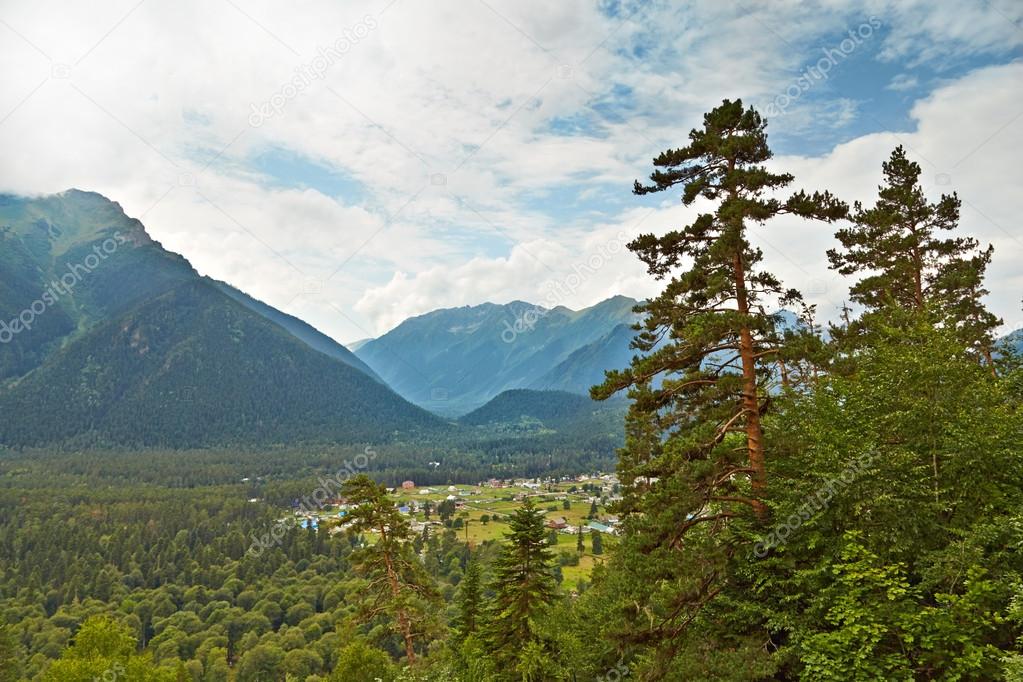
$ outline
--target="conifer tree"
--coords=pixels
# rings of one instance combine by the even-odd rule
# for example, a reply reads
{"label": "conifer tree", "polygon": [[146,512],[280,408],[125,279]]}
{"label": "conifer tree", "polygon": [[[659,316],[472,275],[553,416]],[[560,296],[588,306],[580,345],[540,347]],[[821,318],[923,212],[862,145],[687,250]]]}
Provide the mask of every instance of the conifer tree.
{"label": "conifer tree", "polygon": [[482,598],[482,571],[478,558],[470,558],[464,577],[460,583],[457,602],[458,612],[453,625],[458,638],[462,639],[478,631],[481,612],[483,607]]}
{"label": "conifer tree", "polygon": [[[687,645],[685,634],[720,591],[737,541],[736,518],[762,525],[767,517],[766,449],[761,419],[770,407],[769,383],[777,380],[778,358],[792,359],[786,342],[791,341],[767,307],[802,303],[798,292],[788,288],[762,267],[763,253],[751,243],[751,231],[784,214],[830,222],[846,216],[848,207],[825,191],[777,198],[794,176],[772,172],[763,165],[771,158],[764,121],[755,110],[729,100],[705,115],[702,128],[691,130],[687,147],[667,150],[655,159],[651,185],[635,184],[636,195],[681,188],[683,205],[708,207],[689,224],[660,236],[645,233],[629,244],[655,278],[667,282],[662,292],[636,308],[643,317],[633,347],[640,351],[628,369],[608,372],[605,383],[590,390],[593,397],[601,400],[627,388],[632,399],[626,422],[626,443],[618,458],[623,497],[615,506],[624,528],[601,586],[621,608],[605,615],[608,631],[622,649],[639,646],[656,654],[650,669],[670,670],[681,646]],[[737,652],[748,652],[757,645],[739,640],[727,644]]]}
{"label": "conifer tree", "polygon": [[363,605],[362,617],[369,619],[383,613],[393,618],[398,633],[403,639],[408,662],[413,665],[416,661],[415,640],[428,632],[433,624],[433,609],[440,599],[432,580],[412,551],[412,532],[406,517],[401,514],[387,495],[386,488],[362,474],[345,481],[343,491],[353,508],[348,515],[352,533],[376,532],[376,541],[357,550],[351,558],[355,571],[369,581],[367,592],[369,597]]}
{"label": "conifer tree", "polygon": [[910,313],[903,320],[926,314],[936,315],[938,321],[956,329],[960,338],[992,366],[993,331],[1002,322],[985,308],[981,298],[988,293],[983,286],[984,275],[993,253],[993,246],[982,249],[973,237],[941,236],[956,230],[959,222],[961,202],[955,193],[941,196],[937,202],[928,202],[919,181],[921,170],[919,164],[909,160],[902,146],[897,146],[883,166],[884,182],[879,187],[879,198],[873,207],[866,208],[859,202],[855,203],[850,227],[838,230],[836,236],[843,248],[828,250],[831,267],[844,275],[863,275],[851,288],[851,299],[865,307],[864,315],[850,324],[845,335],[850,342],[869,330],[873,323],[881,319],[899,326],[906,323],[894,321],[893,314]]}
{"label": "conifer tree", "polygon": [[536,641],[535,623],[554,598],[556,588],[551,569],[553,554],[547,543],[542,512],[536,509],[528,499],[525,504],[514,512],[509,521],[511,531],[508,535],[494,566],[494,576],[490,587],[495,593],[488,614],[487,640],[490,651],[496,662],[514,663],[525,644]]}
{"label": "conifer tree", "polygon": [[[639,195],[682,187],[682,203],[689,207],[700,198],[715,203],[714,211],[702,213],[689,225],[662,235],[643,234],[629,244],[656,279],[669,281],[660,295],[636,307],[644,318],[633,346],[644,352],[627,370],[608,372],[606,382],[591,391],[600,400],[631,387],[628,441],[619,467],[632,491],[623,504],[629,511],[645,488],[634,483],[654,477],[668,481],[681,472],[681,462],[707,461],[700,478],[685,485],[702,489],[702,503],[737,502],[763,512],[762,498],[766,490],[765,451],[761,418],[766,406],[764,384],[781,350],[775,317],[765,311],[764,305],[800,301],[800,295],[761,267],[762,251],[750,243],[749,230],[779,215],[789,214],[832,222],[847,214],[847,206],[826,192],[809,195],[802,191],[783,201],[771,196],[793,182],[791,174],[770,172],[762,164],[771,158],[763,118],[752,108],[744,109],[741,100],[727,101],[704,116],[704,128],[691,130],[688,146],[663,152],[655,160],[650,186],[635,182],[634,192]],[[720,454],[716,463],[711,453],[732,433],[744,433],[744,458]],[[668,532],[666,542],[677,542],[677,534],[690,524],[682,522]],[[745,491],[738,483],[743,477],[751,483]]]}

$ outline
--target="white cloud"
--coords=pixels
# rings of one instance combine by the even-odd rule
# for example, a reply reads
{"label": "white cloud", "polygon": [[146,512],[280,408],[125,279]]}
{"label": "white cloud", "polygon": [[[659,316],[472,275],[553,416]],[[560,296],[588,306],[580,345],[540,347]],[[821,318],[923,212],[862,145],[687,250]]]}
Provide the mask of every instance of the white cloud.
{"label": "white cloud", "polygon": [[912,90],[918,87],[919,81],[917,77],[913,75],[901,73],[893,77],[887,86],[887,89],[897,91],[905,91]]}
{"label": "white cloud", "polygon": [[[1023,82],[1023,63],[979,70],[923,99],[912,109],[918,130],[908,133],[880,133],[857,138],[820,157],[778,157],[772,164],[797,176],[792,189],[830,190],[851,203],[855,198],[873,204],[881,177],[881,164],[900,143],[922,167],[922,183],[931,199],[955,190],[963,200],[962,230],[997,248],[989,276],[990,304],[1010,327],[1023,319],[1018,307],[1023,278],[1017,264],[1023,260],[1023,233],[1012,217],[1023,214],[1023,194],[1006,190],[1020,179],[1016,163],[1023,139],[1020,126],[1004,125],[1023,109],[1023,97],[1018,84]],[[543,302],[549,280],[569,277],[572,262],[582,262],[621,229],[631,238],[640,231],[662,232],[689,219],[695,214],[669,202],[646,215],[633,208],[615,222],[592,228],[583,249],[573,250],[564,242],[527,242],[514,247],[509,258],[477,259],[455,268],[439,266],[414,276],[401,272],[385,285],[369,289],[356,307],[379,322],[378,332],[385,330],[405,318],[438,307],[517,299]],[[799,290],[831,320],[846,297],[850,282],[828,269],[824,252],[835,245],[834,226],[781,218],[762,230],[753,230],[753,240],[764,249],[766,266]],[[564,304],[579,308],[618,292],[639,298],[653,294],[657,288],[630,253],[609,260],[607,266],[581,285]],[[549,273],[529,253],[536,253],[542,261],[556,264]],[[986,142],[978,135],[1001,128],[996,137]]]}
{"label": "white cloud", "polygon": [[[1010,20],[1021,13],[1008,2],[985,7],[935,7],[933,3],[781,2],[742,8],[715,1],[627,5],[610,17],[589,2],[393,2],[305,2],[300,10],[274,2],[111,2],[97,8],[77,2],[7,1],[0,11],[0,149],[0,189],[26,193],[57,192],[72,186],[103,192],[143,220],[154,237],[188,257],[202,272],[228,281],[342,339],[363,337],[432,307],[513,298],[540,300],[543,285],[622,229],[631,235],[642,209],[606,209],[627,200],[632,178],[645,175],[652,155],[681,141],[703,112],[728,96],[764,103],[783,91],[807,60],[873,14],[883,20],[885,60],[942,62],[979,54],[1006,54],[1021,41]],[[947,174],[964,199],[964,225],[997,243],[993,288],[1015,292],[994,300],[1006,317],[1021,285],[1012,270],[1018,177],[1012,151],[1018,148],[1019,125],[1002,126],[1021,109],[1018,64],[949,82],[914,108],[919,130],[898,136],[931,160],[924,172]],[[897,140],[890,134],[850,141],[822,159],[784,158],[800,178],[828,183],[845,196],[871,197],[882,160]],[[251,160],[269,149],[282,149],[335,168],[365,188],[361,196],[332,197],[310,189],[289,188],[257,171]],[[248,125],[253,106],[266,101],[369,14],[378,24],[258,128]],[[612,293],[648,295],[651,284],[631,255],[622,253],[565,298],[568,305],[585,305]],[[829,228],[813,227],[813,237],[779,228],[781,256],[766,247],[771,264],[796,279],[831,278],[815,271]],[[792,110],[778,125],[847,125],[867,104],[837,97]],[[597,207],[570,212],[536,197],[570,185]],[[663,229],[682,216],[674,200],[648,217],[643,228]],[[553,124],[581,116],[588,122],[570,135]],[[831,282],[828,296],[840,297],[840,286]],[[967,152],[998,132],[971,157]]]}

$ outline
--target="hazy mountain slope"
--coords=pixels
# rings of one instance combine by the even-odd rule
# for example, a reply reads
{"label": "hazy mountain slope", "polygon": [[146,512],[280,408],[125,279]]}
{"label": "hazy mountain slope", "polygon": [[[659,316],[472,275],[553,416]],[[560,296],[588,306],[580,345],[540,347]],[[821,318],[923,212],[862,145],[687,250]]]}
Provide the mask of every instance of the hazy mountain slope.
{"label": "hazy mountain slope", "polygon": [[629,347],[635,333],[630,324],[619,324],[606,334],[595,341],[579,348],[560,363],[531,384],[530,388],[541,390],[551,390],[570,391],[575,393],[588,394],[590,387],[603,382],[605,370],[627,368],[635,351]]}
{"label": "hazy mountain slope", "polygon": [[361,346],[356,353],[396,391],[415,403],[444,414],[466,413],[507,389],[530,387],[580,348],[605,336],[619,324],[632,321],[634,300],[619,295],[579,312],[562,307],[544,309],[519,301],[501,305],[489,303],[476,306],[439,310],[407,320],[390,332]]}
{"label": "hazy mountain slope", "polygon": [[58,194],[34,199],[0,194],[0,342],[0,380],[23,374],[35,367],[66,340],[94,324],[181,283],[199,277],[188,262],[180,256],[166,251],[147,235],[141,223],[126,216],[118,205],[95,193],[71,190]]}
{"label": "hazy mountain slope", "polygon": [[1002,349],[1007,350],[1017,355],[1023,356],[1023,329],[1017,329],[1013,331],[997,340],[995,344],[996,349]]}
{"label": "hazy mountain slope", "polygon": [[624,419],[627,403],[623,400],[597,402],[578,394],[561,391],[541,391],[526,389],[513,389],[501,393],[481,407],[462,417],[458,422],[464,426],[482,430],[493,434],[518,435],[553,433],[573,437],[579,443],[602,439],[606,442],[621,445],[624,438]]}
{"label": "hazy mountain slope", "polygon": [[241,304],[281,327],[311,348],[351,366],[382,382],[381,378],[349,349],[316,329],[302,320],[281,311],[223,282],[211,280],[214,286]]}
{"label": "hazy mountain slope", "polygon": [[0,195],[0,414],[0,443],[17,445],[68,442],[103,444],[186,446],[237,443],[382,440],[397,432],[448,429],[450,425],[407,402],[385,386],[360,359],[310,326],[228,286],[199,276],[184,257],[168,252],[150,238],[140,222],[126,216],[119,205],[95,193],[70,190],[57,195],[34,198]]}
{"label": "hazy mountain slope", "polygon": [[371,338],[365,338],[349,343],[346,346],[350,351],[354,353],[360,348],[373,339]]}
{"label": "hazy mountain slope", "polygon": [[435,430],[447,428],[441,420],[400,398],[376,380],[346,364],[315,351],[274,324],[223,294],[214,284],[204,279],[186,283],[119,317],[97,326],[0,396],[0,444],[29,445],[69,441],[80,444],[155,445],[171,447],[249,443],[279,443],[301,441],[380,441],[396,431]]}
{"label": "hazy mountain slope", "polygon": [[501,393],[483,406],[460,418],[461,423],[469,425],[480,425],[492,423],[513,421],[523,417],[534,418],[548,425],[552,425],[568,422],[590,414],[596,409],[597,403],[582,395],[561,391],[539,391],[524,389],[514,389]]}

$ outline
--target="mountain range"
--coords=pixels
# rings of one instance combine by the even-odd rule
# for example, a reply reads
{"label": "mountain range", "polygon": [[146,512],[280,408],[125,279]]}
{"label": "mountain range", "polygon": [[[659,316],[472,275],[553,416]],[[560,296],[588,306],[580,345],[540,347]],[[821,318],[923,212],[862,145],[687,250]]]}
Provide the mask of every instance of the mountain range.
{"label": "mountain range", "polygon": [[[70,189],[57,195],[26,197],[0,194],[0,435],[0,446],[169,447],[386,442],[463,444],[556,434],[560,448],[595,438],[605,450],[621,442],[624,399],[595,404],[586,394],[611,369],[629,365],[636,301],[619,295],[582,310],[543,307],[519,301],[441,309],[411,318],[376,339],[364,339],[347,348],[309,325],[225,283],[200,275],[185,258],[165,249],[116,203],[96,193]],[[1023,352],[1023,330],[1000,341]]]}
{"label": "mountain range", "polygon": [[408,400],[437,413],[454,416],[470,412],[508,389],[529,389],[587,394],[591,385],[602,381],[605,369],[625,367],[632,356],[629,347],[636,315],[632,310],[638,301],[624,296],[616,296],[579,311],[562,306],[547,308],[519,301],[501,305],[492,303],[439,310],[408,319],[378,338],[360,342],[354,352],[390,386]]}
{"label": "mountain range", "polygon": [[[396,438],[446,438],[460,428],[478,439],[481,429],[507,434],[529,423],[531,433],[569,430],[599,422],[602,433],[611,422],[608,411],[584,397],[590,385],[601,380],[604,367],[626,365],[634,300],[619,296],[578,312],[561,306],[549,310],[521,302],[440,310],[412,319],[382,337],[361,341],[355,353],[306,323],[222,282],[200,275],[185,258],[164,248],[116,203],[96,193],[72,189],[52,196],[26,197],[0,194],[0,415],[0,446],[147,446],[172,448],[305,442],[380,442]],[[493,400],[489,410],[457,423],[451,420]]]}

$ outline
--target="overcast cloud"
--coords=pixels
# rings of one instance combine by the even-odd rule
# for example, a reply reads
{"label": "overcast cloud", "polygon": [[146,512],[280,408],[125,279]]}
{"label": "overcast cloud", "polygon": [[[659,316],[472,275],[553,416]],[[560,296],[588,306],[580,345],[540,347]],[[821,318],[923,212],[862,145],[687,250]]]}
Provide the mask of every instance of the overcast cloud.
{"label": "overcast cloud", "polygon": [[[778,156],[772,163],[795,174],[798,187],[830,189],[845,199],[873,202],[882,162],[898,143],[923,167],[925,188],[933,196],[956,190],[963,201],[963,228],[997,250],[990,274],[991,306],[1011,326],[1023,326],[1023,235],[1019,151],[1023,146],[1023,6],[1014,2],[884,2],[664,3],[385,0],[365,3],[130,0],[122,3],[0,2],[0,191],[47,194],[78,186],[115,199],[169,249],[182,253],[203,273],[227,281],[345,341],[378,334],[407,317],[441,307],[517,299],[582,307],[617,293],[641,297],[656,290],[634,258],[620,246],[639,231],[664,231],[693,215],[674,196],[632,197],[631,180],[649,174],[651,158],[668,146],[681,146],[704,112],[724,98],[739,97],[771,113],[769,131]],[[781,220],[757,234],[770,268],[832,316],[848,285],[823,267],[833,228]],[[806,71],[832,53],[824,79]]]}

